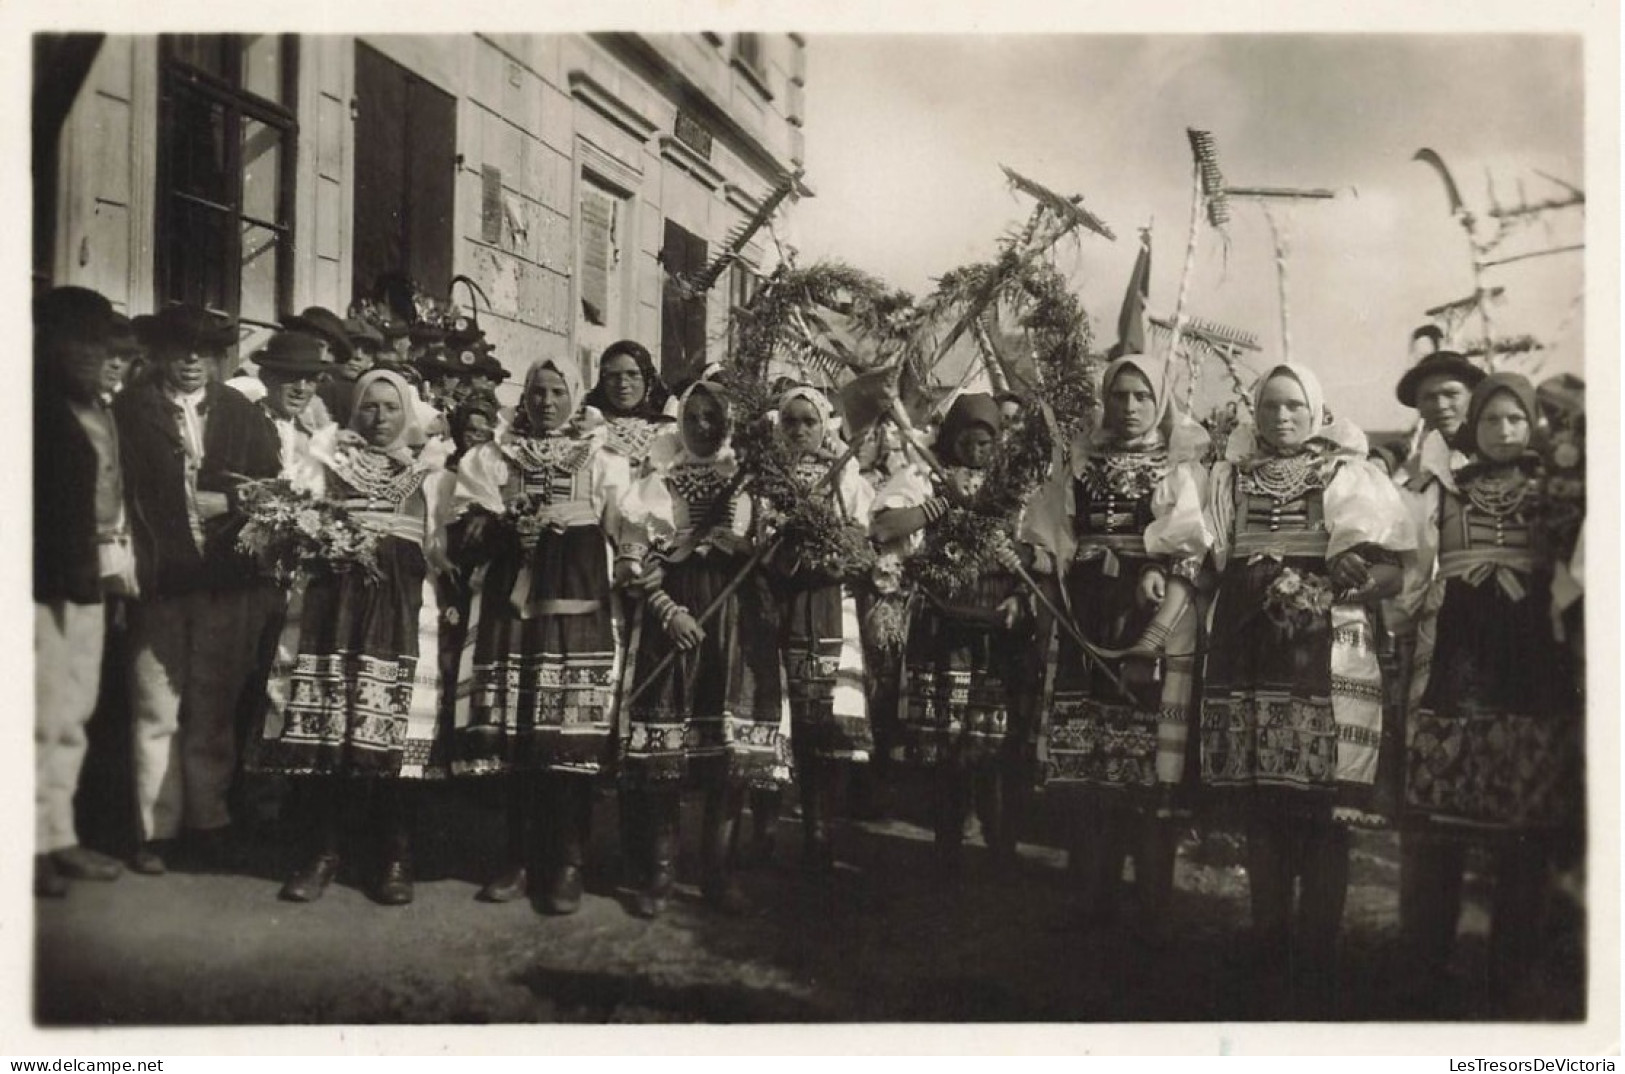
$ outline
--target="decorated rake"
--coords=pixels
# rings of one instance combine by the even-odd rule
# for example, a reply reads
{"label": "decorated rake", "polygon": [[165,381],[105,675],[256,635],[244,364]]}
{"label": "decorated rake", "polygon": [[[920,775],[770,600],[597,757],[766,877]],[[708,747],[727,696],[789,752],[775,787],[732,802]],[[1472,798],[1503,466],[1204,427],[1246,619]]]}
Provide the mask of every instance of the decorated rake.
{"label": "decorated rake", "polygon": [[[959,315],[936,343],[915,373],[923,384],[966,332],[982,324],[982,318],[994,307],[1002,293],[1032,265],[1064,239],[1081,231],[1091,232],[1111,241],[1116,241],[1116,234],[1100,217],[1082,206],[1082,195],[1064,196],[1002,164],[1001,169],[1013,188],[1034,198],[1036,204],[1022,230],[1002,243],[999,258],[959,308]],[[1001,363],[1000,377],[1007,383],[1011,380],[1010,371]],[[996,350],[989,349],[990,360],[1000,362]],[[916,347],[916,357],[925,351]]]}
{"label": "decorated rake", "polygon": [[1428,316],[1442,318],[1449,336],[1474,313],[1479,315],[1482,341],[1477,348],[1464,348],[1463,353],[1482,354],[1493,367],[1496,357],[1525,354],[1542,347],[1529,347],[1530,336],[1498,340],[1494,334],[1491,306],[1504,294],[1504,288],[1487,285],[1486,275],[1491,269],[1531,259],[1584,250],[1584,243],[1556,244],[1531,251],[1492,257],[1505,241],[1523,229],[1536,223],[1546,223],[1550,235],[1550,220],[1553,213],[1585,207],[1585,191],[1562,180],[1538,171],[1534,173],[1559,188],[1560,194],[1531,203],[1520,179],[1518,204],[1509,206],[1502,205],[1496,195],[1493,179],[1487,175],[1488,194],[1491,206],[1484,215],[1494,224],[1493,229],[1481,227],[1481,220],[1465,203],[1450,170],[1438,152],[1424,146],[1411,159],[1427,164],[1438,174],[1445,188],[1450,215],[1459,225],[1466,241],[1473,280],[1473,294],[1428,311]]}
{"label": "decorated rake", "polygon": [[724,241],[722,249],[701,271],[685,281],[685,286],[695,295],[706,293],[714,286],[726,268],[737,260],[757,233],[770,222],[781,204],[792,195],[800,195],[806,189],[801,185],[802,169],[787,174],[772,189],[755,212],[732,231]]}
{"label": "decorated rake", "polygon": [[[1229,209],[1222,172],[1218,165],[1216,147],[1211,132],[1187,128],[1187,136],[1192,152],[1192,198],[1185,257],[1183,262],[1165,363],[1164,384],[1170,384],[1185,332],[1185,310],[1189,295],[1204,217],[1210,227],[1220,231],[1229,219]],[[1187,382],[1186,410],[1192,407],[1199,365],[1194,357],[1187,357]]]}
{"label": "decorated rake", "polygon": [[[1183,345],[1199,351],[1202,365],[1209,358],[1217,358],[1224,367],[1231,381],[1233,392],[1243,407],[1250,410],[1251,402],[1243,372],[1242,356],[1247,353],[1258,353],[1261,349],[1256,333],[1197,318],[1187,318],[1184,323],[1182,335]],[[1149,319],[1153,339],[1157,344],[1172,347],[1175,323],[1171,320],[1153,317]]]}

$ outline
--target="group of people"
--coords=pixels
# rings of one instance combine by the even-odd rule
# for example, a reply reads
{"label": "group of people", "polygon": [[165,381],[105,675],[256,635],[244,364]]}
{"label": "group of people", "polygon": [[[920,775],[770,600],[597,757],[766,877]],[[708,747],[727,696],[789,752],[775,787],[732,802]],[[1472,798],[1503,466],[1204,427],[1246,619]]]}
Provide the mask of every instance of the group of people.
{"label": "group of people", "polygon": [[[783,787],[796,786],[808,867],[831,871],[845,776],[871,759],[931,774],[940,865],[954,875],[973,808],[995,862],[1010,866],[1035,786],[1064,810],[1083,911],[1091,928],[1118,921],[1126,857],[1135,861],[1130,927],[1148,944],[1166,939],[1178,833],[1193,822],[1244,832],[1257,958],[1309,988],[1329,986],[1348,883],[1352,829],[1397,825],[1404,841],[1402,925],[1423,973],[1444,973],[1460,912],[1465,847],[1488,846],[1496,864],[1490,972],[1508,990],[1532,965],[1552,859],[1581,822],[1582,686],[1577,659],[1579,549],[1550,536],[1555,470],[1580,465],[1543,449],[1552,404],[1527,381],[1436,348],[1404,376],[1398,398],[1420,411],[1425,434],[1403,459],[1381,453],[1330,410],[1315,374],[1297,363],[1268,369],[1223,445],[1175,405],[1163,362],[1125,352],[1103,370],[1100,419],[1068,448],[963,593],[914,588],[898,652],[871,636],[871,580],[821,571],[784,545],[736,447],[737,401],[705,374],[670,398],[645,347],[626,340],[607,349],[588,392],[572,362],[531,363],[511,414],[491,394],[505,373],[476,327],[403,363],[376,327],[310,309],[270,337],[238,391],[213,369],[237,338],[234,324],[184,305],[129,324],[95,292],[61,287],[36,300],[35,583],[38,681],[36,894],[119,875],[120,863],[78,845],[71,812],[111,600],[127,608],[135,776],[143,840],[129,867],[160,874],[176,843],[208,857],[232,837],[234,781],[271,783],[306,848],[281,897],[313,902],[338,873],[347,818],[366,808],[377,902],[410,902],[416,783],[431,778],[505,781],[507,840],[479,897],[500,903],[530,894],[554,914],[580,906],[593,799],[613,784],[638,915],[659,915],[675,883],[681,795],[703,792],[702,892],[724,912],[745,906],[737,868],[770,838]],[[975,497],[1017,411],[988,395],[960,394],[930,445],[914,434],[848,445],[829,395],[792,383],[777,396],[775,418],[800,490],[890,557],[923,555],[943,521]],[[313,563],[289,587],[237,546],[254,482],[279,478],[375,535],[371,570]],[[123,387],[132,350],[149,368]],[[738,837],[748,804],[756,840]]]}

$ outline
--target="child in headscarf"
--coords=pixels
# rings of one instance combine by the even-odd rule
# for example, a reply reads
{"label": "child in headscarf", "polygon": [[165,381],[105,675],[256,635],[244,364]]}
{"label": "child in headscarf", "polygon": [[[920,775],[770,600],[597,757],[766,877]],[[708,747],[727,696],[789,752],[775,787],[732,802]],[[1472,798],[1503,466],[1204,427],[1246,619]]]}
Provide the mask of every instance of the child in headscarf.
{"label": "child in headscarf", "polygon": [[296,658],[288,681],[280,727],[267,723],[257,762],[260,768],[311,777],[305,789],[312,843],[306,858],[282,888],[282,899],[305,903],[319,898],[339,868],[338,835],[344,816],[359,805],[358,788],[370,784],[375,812],[374,835],[382,867],[370,890],[376,901],[391,906],[412,901],[412,798],[404,785],[442,764],[433,698],[417,698],[417,692],[433,693],[437,676],[420,674],[420,623],[431,566],[444,567],[439,485],[446,479],[444,442],[425,443],[415,391],[396,373],[374,370],[358,378],[348,430],[329,426],[312,437],[310,452],[321,468],[312,475],[312,492],[342,504],[358,523],[379,533],[376,579],[357,569],[312,571],[304,596]]}
{"label": "child in headscarf", "polygon": [[531,365],[513,427],[468,453],[459,470],[452,514],[466,517],[462,536],[474,562],[485,563],[470,671],[471,693],[457,705],[454,772],[470,774],[500,773],[509,776],[508,857],[479,897],[500,903],[524,896],[536,871],[530,832],[542,818],[548,824],[543,910],[564,915],[580,908],[584,854],[590,826],[593,779],[611,763],[620,632],[618,608],[611,592],[611,561],[621,533],[619,506],[630,480],[627,460],[606,448],[604,423],[594,410],[582,406],[583,394],[572,364],[546,359]]}
{"label": "child in headscarf", "polygon": [[[1413,524],[1392,482],[1366,458],[1366,438],[1351,426],[1329,423],[1318,381],[1307,367],[1283,363],[1265,373],[1254,392],[1254,425],[1235,428],[1227,442],[1228,458],[1214,465],[1208,499],[1208,522],[1219,572],[1201,714],[1201,778],[1213,804],[1246,825],[1256,953],[1268,970],[1295,971],[1298,995],[1324,1000],[1334,980],[1334,953],[1348,884],[1349,821],[1374,811],[1382,723],[1381,680],[1373,643],[1370,605],[1400,588],[1400,554],[1416,545]],[[1294,882],[1301,877],[1302,893],[1294,898]]]}
{"label": "child in headscarf", "polygon": [[[1016,679],[1030,621],[1015,578],[1000,569],[984,573],[970,592],[959,594],[922,593],[909,629],[902,671],[898,761],[931,773],[934,781],[936,843],[941,867],[952,876],[960,867],[965,821],[974,800],[988,846],[1003,867],[1015,860],[1015,834],[1004,809],[1004,772],[1021,735],[1011,735]],[[958,498],[972,497],[981,486],[999,438],[1001,418],[998,406],[989,394],[961,395],[946,415],[936,441],[937,455]],[[877,495],[872,533],[881,542],[907,541],[917,547],[928,529],[946,515],[953,501],[936,491],[915,466],[894,477]]]}
{"label": "child in headscarf", "polygon": [[1438,983],[1451,955],[1460,911],[1465,850],[1476,843],[1492,853],[1495,873],[1489,948],[1489,981],[1492,1000],[1505,1012],[1538,963],[1552,848],[1583,824],[1582,706],[1570,651],[1558,638],[1549,600],[1555,563],[1567,553],[1550,542],[1549,512],[1559,508],[1548,469],[1533,444],[1540,415],[1533,386],[1517,374],[1495,373],[1475,387],[1458,441],[1466,463],[1440,476],[1424,540],[1424,559],[1433,577],[1418,614],[1418,645],[1407,731],[1405,804],[1411,832],[1425,841],[1427,852],[1408,855],[1407,887],[1426,896],[1412,901],[1401,923],[1407,946],[1426,982]]}
{"label": "child in headscarf", "polygon": [[[1185,778],[1199,617],[1194,606],[1194,579],[1212,541],[1202,509],[1206,434],[1193,421],[1180,421],[1165,386],[1165,365],[1134,353],[1114,360],[1102,375],[1103,418],[1092,442],[1075,444],[1069,462],[1033,500],[1024,519],[1023,538],[1049,553],[1065,588],[1065,601],[1088,640],[1102,649],[1131,651],[1112,668],[1126,684],[1139,674],[1132,700],[1082,652],[1064,631],[1051,626],[1040,711],[1049,713],[1041,746],[1045,789],[1074,804],[1076,826],[1071,834],[1087,926],[1109,926],[1115,919],[1125,857],[1134,857],[1136,915],[1130,924],[1144,940],[1162,936],[1173,883],[1177,828],[1171,813]],[[1160,661],[1160,675],[1149,674],[1153,661]]]}
{"label": "child in headscarf", "polygon": [[[642,866],[635,912],[651,917],[661,913],[675,877],[678,807],[683,789],[701,789],[706,795],[702,888],[708,901],[726,912],[740,912],[746,904],[730,859],[730,847],[748,788],[774,781],[782,753],[780,670],[770,598],[760,572],[753,572],[732,592],[728,587],[750,556],[756,539],[752,498],[741,490],[739,464],[730,445],[729,404],[721,386],[702,379],[682,395],[677,433],[662,437],[651,449],[648,474],[634,486],[623,505],[626,523],[639,527],[653,550],[642,583],[647,594],[629,682],[642,692],[628,704],[628,732],[623,747],[623,806],[632,812],[638,839],[631,851]],[[719,611],[702,626],[698,619],[717,601]]]}

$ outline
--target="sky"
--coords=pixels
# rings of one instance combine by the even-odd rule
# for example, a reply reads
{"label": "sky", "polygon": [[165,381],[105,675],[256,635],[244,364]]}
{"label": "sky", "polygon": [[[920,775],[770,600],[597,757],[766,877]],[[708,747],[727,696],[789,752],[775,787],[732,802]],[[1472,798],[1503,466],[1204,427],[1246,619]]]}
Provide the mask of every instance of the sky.
{"label": "sky", "polygon": [[[1063,193],[1078,195],[1117,232],[1115,244],[1090,236],[1058,255],[1105,345],[1110,343],[1141,226],[1153,228],[1152,311],[1164,317],[1173,311],[1187,242],[1191,189],[1186,126],[1212,131],[1227,183],[1335,189],[1336,199],[1274,206],[1287,234],[1291,355],[1320,373],[1331,407],[1368,429],[1405,429],[1414,416],[1394,400],[1393,387],[1408,361],[1408,339],[1428,308],[1472,293],[1469,253],[1437,172],[1411,158],[1422,146],[1435,149],[1449,166],[1470,209],[1486,211],[1491,178],[1502,203],[1549,198],[1562,192],[1535,171],[1584,185],[1583,51],[1579,37],[1556,35],[824,35],[810,36],[805,128],[807,180],[816,195],[797,206],[792,230],[803,261],[840,259],[922,296],[945,270],[990,256],[1002,231],[1024,217],[1031,203],[1007,189],[998,165],[1004,163]],[[1202,229],[1186,313],[1256,332],[1268,359],[1281,354],[1280,304],[1270,228],[1257,202],[1235,201],[1224,235]],[[1583,256],[1561,253],[1492,271],[1488,283],[1506,287],[1505,303],[1493,311],[1496,335],[1529,333],[1551,344],[1540,374],[1583,370]],[[1506,242],[1503,254],[1583,241],[1583,213],[1570,209]]]}

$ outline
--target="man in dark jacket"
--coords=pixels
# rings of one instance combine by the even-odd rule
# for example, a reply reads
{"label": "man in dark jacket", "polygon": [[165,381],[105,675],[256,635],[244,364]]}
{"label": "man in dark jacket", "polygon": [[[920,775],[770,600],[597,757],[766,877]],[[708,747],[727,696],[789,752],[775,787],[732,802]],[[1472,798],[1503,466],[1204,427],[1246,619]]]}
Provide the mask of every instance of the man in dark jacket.
{"label": "man in dark jacket", "polygon": [[154,379],[123,392],[116,407],[142,598],[131,610],[131,691],[135,741],[135,779],[143,843],[132,865],[142,873],[164,872],[163,845],[183,833],[202,864],[221,865],[228,851],[230,816],[226,802],[239,755],[233,717],[253,673],[257,640],[266,617],[276,613],[281,597],[233,547],[242,519],[235,494],[243,479],[275,478],[280,470],[277,435],[255,405],[217,380],[215,364],[237,337],[234,324],[197,307],[181,306],[136,322],[154,367]]}
{"label": "man in dark jacket", "polygon": [[113,880],[122,872],[117,862],[79,846],[74,823],[73,801],[86,753],[86,727],[97,701],[105,635],[105,596],[133,586],[116,429],[102,394],[114,314],[108,300],[91,290],[56,288],[35,302],[34,481],[34,586],[36,641],[36,826],[35,895],[63,896],[69,880]]}

